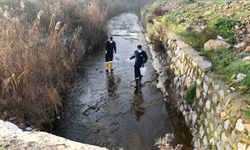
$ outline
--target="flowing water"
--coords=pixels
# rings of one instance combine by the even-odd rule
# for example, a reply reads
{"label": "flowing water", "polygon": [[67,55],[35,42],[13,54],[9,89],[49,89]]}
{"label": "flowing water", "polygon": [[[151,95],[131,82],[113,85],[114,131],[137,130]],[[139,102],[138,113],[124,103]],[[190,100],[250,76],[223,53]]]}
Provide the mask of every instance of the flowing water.
{"label": "flowing water", "polygon": [[[144,35],[137,16],[135,14],[125,13],[110,20],[108,24],[108,28],[117,45],[117,54],[114,55],[114,73],[105,73],[104,50],[100,51],[85,58],[85,66],[82,78],[78,79],[75,84],[74,89],[66,101],[62,118],[57,124],[53,132],[57,135],[62,136],[66,138],[84,143],[92,144],[113,149],[123,148],[127,150],[134,150],[155,149],[154,143],[157,138],[166,136],[165,134],[174,132],[168,113],[167,108],[160,92],[156,87],[158,76],[152,65],[152,59],[150,55]],[[147,69],[147,74],[142,80],[142,88],[135,89],[133,66],[134,60],[129,60],[129,57],[132,55],[138,44],[143,45],[143,49],[146,50],[149,56],[149,60],[146,65]]]}

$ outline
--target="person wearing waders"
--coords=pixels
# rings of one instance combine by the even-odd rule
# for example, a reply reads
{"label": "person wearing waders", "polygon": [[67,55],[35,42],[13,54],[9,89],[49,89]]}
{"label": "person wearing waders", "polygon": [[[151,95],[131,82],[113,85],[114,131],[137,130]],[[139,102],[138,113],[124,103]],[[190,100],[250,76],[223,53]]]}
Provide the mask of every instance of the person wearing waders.
{"label": "person wearing waders", "polygon": [[106,43],[106,51],[105,55],[106,63],[106,71],[108,74],[109,70],[112,72],[113,72],[113,54],[116,53],[116,44],[114,40],[113,42],[113,37],[110,37],[108,41]]}
{"label": "person wearing waders", "polygon": [[134,71],[136,86],[137,87],[141,85],[141,81],[142,77],[140,70],[141,67],[144,67],[144,64],[147,62],[148,58],[147,54],[143,49],[142,51],[142,47],[143,46],[139,45],[138,44],[137,49],[134,53],[130,58],[131,59],[135,58]]}

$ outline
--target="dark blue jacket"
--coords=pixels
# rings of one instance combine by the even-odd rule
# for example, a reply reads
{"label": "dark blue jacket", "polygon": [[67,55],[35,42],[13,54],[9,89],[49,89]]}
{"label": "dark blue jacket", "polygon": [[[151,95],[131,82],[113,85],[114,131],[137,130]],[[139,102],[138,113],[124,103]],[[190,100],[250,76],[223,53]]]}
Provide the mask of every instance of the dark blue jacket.
{"label": "dark blue jacket", "polygon": [[137,49],[132,56],[129,58],[131,59],[135,58],[135,65],[133,66],[137,67],[141,67],[147,62],[148,58],[147,53],[144,51],[142,50],[140,53]]}
{"label": "dark blue jacket", "polygon": [[116,53],[116,44],[113,40],[113,42],[111,42],[108,40],[106,44],[106,54],[111,54]]}

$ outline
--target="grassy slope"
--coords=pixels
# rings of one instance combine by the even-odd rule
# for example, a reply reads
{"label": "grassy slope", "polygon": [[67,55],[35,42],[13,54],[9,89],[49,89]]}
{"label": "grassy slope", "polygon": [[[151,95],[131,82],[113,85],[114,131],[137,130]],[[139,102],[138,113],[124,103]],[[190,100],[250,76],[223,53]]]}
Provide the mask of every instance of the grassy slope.
{"label": "grassy slope", "polygon": [[[250,55],[249,53],[245,52],[236,52],[231,50],[225,49],[216,50],[210,51],[204,49],[204,44],[210,39],[216,38],[218,34],[219,35],[228,40],[232,42],[232,44],[236,44],[236,40],[234,27],[236,23],[241,23],[245,19],[250,17],[250,4],[243,4],[233,3],[230,7],[226,7],[225,0],[216,1],[212,0],[211,1],[199,4],[195,3],[188,5],[181,9],[171,12],[165,13],[165,15],[159,16],[158,15],[157,19],[164,23],[167,27],[182,37],[184,41],[203,53],[210,59],[213,64],[213,71],[217,74],[221,76],[223,80],[235,88],[249,99],[250,103],[250,61],[243,61],[242,58]],[[237,84],[232,77],[239,73],[243,73],[248,76],[241,82]],[[151,6],[156,7],[156,5],[163,7],[156,3],[157,4],[151,4]],[[200,29],[200,27],[206,25],[205,29]],[[150,8],[149,4],[146,9]]]}

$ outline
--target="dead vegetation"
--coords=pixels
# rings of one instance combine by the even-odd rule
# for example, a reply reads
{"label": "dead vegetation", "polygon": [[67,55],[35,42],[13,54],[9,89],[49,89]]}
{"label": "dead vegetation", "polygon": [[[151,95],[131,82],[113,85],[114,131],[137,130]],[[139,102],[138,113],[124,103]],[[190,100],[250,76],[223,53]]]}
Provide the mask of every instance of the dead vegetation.
{"label": "dead vegetation", "polygon": [[66,93],[70,90],[70,86],[69,82],[72,77],[74,66],[82,57],[86,52],[97,50],[100,45],[105,41],[106,35],[105,25],[106,13],[99,5],[98,1],[87,2],[78,0],[71,1],[67,0],[23,1],[18,0],[6,1],[2,0],[0,3],[1,10],[0,23],[0,64],[0,119],[7,119],[13,116],[27,120],[40,127],[45,123],[50,122],[59,112],[62,105],[62,94]]}

